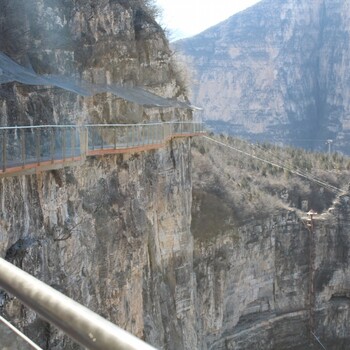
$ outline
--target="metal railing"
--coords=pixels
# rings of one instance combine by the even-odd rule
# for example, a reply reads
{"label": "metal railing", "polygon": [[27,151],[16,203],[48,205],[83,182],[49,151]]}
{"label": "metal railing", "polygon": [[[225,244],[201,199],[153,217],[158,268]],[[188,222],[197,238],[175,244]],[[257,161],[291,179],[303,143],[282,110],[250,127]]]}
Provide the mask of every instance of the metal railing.
{"label": "metal railing", "polygon": [[8,262],[0,258],[0,287],[16,297],[22,302],[50,323],[64,331],[68,336],[78,343],[87,348],[93,350],[156,350],[151,346],[76,302]]}
{"label": "metal railing", "polygon": [[0,342],[2,349],[23,350],[42,350],[42,349],[10,323],[2,317],[0,315]]}
{"label": "metal railing", "polygon": [[73,126],[39,126],[37,127],[16,127],[0,128],[0,171],[4,172],[11,168],[24,168],[28,165],[39,165],[43,163],[54,163],[58,161],[74,160],[82,155],[81,131],[79,127]]}
{"label": "metal railing", "polygon": [[204,132],[202,123],[192,122],[168,122],[164,123],[130,124],[99,124],[79,126],[73,125],[60,125],[13,127],[0,127],[0,174],[17,173],[29,169],[33,169],[45,166],[47,170],[60,166],[68,165],[74,162],[83,161],[86,156],[113,153],[120,153],[143,147],[148,149],[160,147],[170,138],[180,136],[192,136],[199,135]]}

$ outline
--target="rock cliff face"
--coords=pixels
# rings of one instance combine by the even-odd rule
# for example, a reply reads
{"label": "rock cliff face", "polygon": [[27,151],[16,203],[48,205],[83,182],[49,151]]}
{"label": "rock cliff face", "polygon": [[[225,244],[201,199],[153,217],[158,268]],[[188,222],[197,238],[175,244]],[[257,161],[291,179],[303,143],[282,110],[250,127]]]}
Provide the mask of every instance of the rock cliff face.
{"label": "rock cliff face", "polygon": [[[192,206],[192,166],[191,143],[184,138],[171,141],[164,149],[136,154],[90,158],[83,166],[0,179],[0,255],[13,263],[160,349],[305,349],[313,346],[309,339],[310,326],[329,349],[345,349],[349,341],[349,226],[350,204],[348,195],[341,196],[334,208],[314,220],[313,235],[305,227],[300,210],[284,204],[276,208],[268,202],[272,196],[263,197],[263,206],[254,211],[253,198],[246,187],[252,178],[238,183],[234,175],[220,170],[227,154],[194,152],[194,198]],[[40,1],[0,0],[0,49],[10,57],[42,74],[65,74],[93,82],[111,82],[143,86],[164,96],[185,98],[162,31],[152,18],[149,8],[141,1]],[[10,84],[0,86],[0,116],[2,125],[19,125],[74,122],[133,122],[191,117],[186,111],[146,109],[106,94],[86,98],[58,89]],[[44,349],[76,349],[80,348],[3,291],[0,295],[0,312],[12,321]],[[240,189],[240,198],[232,197],[229,185]],[[240,210],[243,204],[246,208],[244,217]],[[297,201],[289,192],[283,195]],[[332,201],[320,194],[325,203]],[[337,173],[344,183],[344,173]],[[239,162],[236,169],[244,169]]]}
{"label": "rock cliff face", "polygon": [[[311,238],[300,217],[293,211],[286,211],[265,220],[257,220],[238,229],[224,232],[209,243],[198,238],[195,241],[195,266],[198,288],[198,310],[200,314],[199,335],[201,349],[287,349],[300,350],[313,348],[319,349],[314,339],[310,338],[310,322],[314,323],[313,330],[327,349],[346,349],[349,343],[349,332],[348,323],[350,314],[348,249],[349,245],[348,225],[344,225],[344,217],[349,218],[348,196],[342,198],[332,213],[322,215],[315,222],[315,229]],[[314,264],[315,275],[312,281],[315,291],[315,300],[310,297],[310,248],[310,241],[315,245],[316,257]]]}
{"label": "rock cliff face", "polygon": [[[0,51],[6,54],[19,63],[33,69],[37,74],[55,74],[93,83],[144,86],[149,90],[160,94],[164,97],[183,97],[183,88],[178,81],[178,76],[171,62],[171,54],[163,31],[153,18],[148,8],[143,1],[76,1],[54,0],[28,1],[18,0],[12,1],[2,0],[0,4],[2,9],[0,19]],[[0,99],[1,121],[2,125],[22,125],[55,123],[108,122],[134,122],[159,118],[159,110],[146,110],[135,104],[124,101],[110,94],[99,94],[90,98],[84,98],[60,89],[26,86],[19,84],[6,84],[2,86]],[[161,111],[163,119],[173,118],[173,111],[165,110]],[[175,116],[180,117],[177,110]]]}
{"label": "rock cliff face", "polygon": [[[332,207],[315,216],[308,227],[307,215],[296,207],[298,203],[288,196],[293,181],[304,181],[291,178],[285,181],[280,196],[262,196],[260,205],[254,188],[254,182],[260,182],[258,187],[263,189],[264,177],[258,177],[256,165],[253,161],[225,151],[203,141],[193,151],[193,185],[192,230],[194,237],[194,270],[196,274],[197,288],[196,305],[199,349],[291,349],[295,350],[318,349],[318,345],[310,334],[310,329],[319,337],[326,348],[335,350],[346,349],[349,343],[350,290],[349,285],[349,253],[350,239],[349,232],[350,196],[345,194],[336,199]],[[238,171],[251,179],[245,186]],[[305,193],[301,198],[310,199],[313,195]],[[271,192],[279,187],[275,185],[269,187]],[[323,190],[314,188],[314,195]],[[241,187],[237,192],[234,187]],[[242,216],[248,206],[248,211]]]}
{"label": "rock cliff face", "polygon": [[350,14],[348,1],[335,0],[295,1],[262,0],[261,2],[192,38],[181,40],[174,45],[184,56],[184,59],[192,65],[197,82],[192,87],[194,103],[204,108],[203,117],[218,131],[228,131],[232,134],[241,135],[254,139],[272,140],[309,148],[325,150],[324,141],[329,138],[334,140],[335,149],[348,153],[349,137],[349,97],[350,75],[349,18]]}
{"label": "rock cliff face", "polygon": [[[1,252],[2,256],[59,290],[140,337],[160,348],[196,348],[196,339],[194,329],[194,283],[192,263],[193,244],[190,232],[191,184],[188,142],[176,141],[165,150],[126,157],[111,157],[93,160],[81,168],[47,172],[38,175],[1,179]],[[44,348],[57,349],[77,348],[38,319],[29,311],[24,310],[17,301],[5,298],[4,313],[11,319],[17,319],[26,332]]]}
{"label": "rock cliff face", "polygon": [[[32,176],[20,176],[0,179],[0,254],[7,259],[60,291],[157,347],[172,349],[191,349],[197,346],[194,309],[193,241],[190,231],[191,206],[190,141],[179,139],[170,143],[162,150],[138,154],[91,159],[82,166],[40,173]],[[39,74],[56,74],[69,76],[95,83],[113,83],[142,86],[165,97],[185,97],[171,61],[171,54],[163,32],[153,18],[149,7],[142,1],[26,1],[0,1],[0,50],[21,64],[31,67]],[[147,109],[105,93],[86,98],[57,88],[28,86],[12,83],[0,86],[0,115],[2,125],[25,125],[106,122],[123,122],[134,123],[151,120],[168,120],[172,118],[190,118],[189,112],[170,109]],[[80,348],[6,294],[1,294],[1,312],[45,349],[73,349]]]}

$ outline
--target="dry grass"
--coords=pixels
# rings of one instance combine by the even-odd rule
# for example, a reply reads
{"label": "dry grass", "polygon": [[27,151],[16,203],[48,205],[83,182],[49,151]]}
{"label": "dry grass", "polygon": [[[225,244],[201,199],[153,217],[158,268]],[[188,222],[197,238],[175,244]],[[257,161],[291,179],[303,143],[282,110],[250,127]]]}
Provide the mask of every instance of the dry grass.
{"label": "dry grass", "polygon": [[[281,209],[290,208],[309,210],[311,208],[319,212],[326,210],[331,206],[336,196],[333,192],[313,182],[293,174],[289,171],[265,163],[208,141],[204,139],[198,139],[193,142],[192,152],[193,158],[193,191],[192,230],[195,236],[211,237],[239,226],[253,219],[261,219],[272,215]],[[318,178],[336,187],[347,189],[350,176],[350,159],[337,153],[330,157],[326,154],[308,152],[300,149],[278,147],[266,144],[262,145],[252,145],[240,139],[216,136],[218,140],[227,143],[248,153],[275,162],[282,162],[288,165],[289,169],[301,171]]]}

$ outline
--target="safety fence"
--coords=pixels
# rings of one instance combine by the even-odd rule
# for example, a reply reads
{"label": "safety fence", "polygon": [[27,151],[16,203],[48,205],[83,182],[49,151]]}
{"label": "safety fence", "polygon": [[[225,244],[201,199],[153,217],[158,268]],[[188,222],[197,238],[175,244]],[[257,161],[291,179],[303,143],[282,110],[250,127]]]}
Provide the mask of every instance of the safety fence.
{"label": "safety fence", "polygon": [[48,170],[84,161],[87,156],[94,156],[107,154],[133,152],[162,147],[170,138],[195,136],[204,133],[203,124],[195,122],[167,122],[163,123],[131,124],[94,124],[81,126],[71,125],[59,125],[12,127],[0,127],[0,175],[12,175],[40,170]]}
{"label": "safety fence", "polygon": [[43,350],[41,348],[25,335],[21,332],[9,322],[7,320],[0,316],[0,339],[1,349],[22,350]]}

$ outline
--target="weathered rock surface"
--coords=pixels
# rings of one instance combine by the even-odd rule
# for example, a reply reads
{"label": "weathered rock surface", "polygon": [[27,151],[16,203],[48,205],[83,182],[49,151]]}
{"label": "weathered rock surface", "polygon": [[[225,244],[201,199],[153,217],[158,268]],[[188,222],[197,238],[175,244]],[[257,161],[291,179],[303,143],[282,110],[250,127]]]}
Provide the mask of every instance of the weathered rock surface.
{"label": "weathered rock surface", "polygon": [[[123,156],[114,156],[91,159],[82,166],[40,173],[32,176],[19,176],[0,180],[0,255],[77,301],[159,348],[176,349],[194,349],[197,345],[194,308],[193,240],[190,231],[191,206],[190,141],[180,139],[170,143],[162,150]],[[183,88],[178,82],[165,36],[144,1],[75,1],[53,0],[31,1],[0,1],[0,50],[23,65],[31,66],[37,73],[67,75],[91,82],[142,86],[163,96],[185,98]],[[189,112],[170,109],[147,109],[107,94],[102,94],[86,98],[57,88],[28,86],[10,83],[0,87],[0,119],[2,125],[24,125],[108,122],[123,122],[134,123],[151,120],[161,121],[178,118],[190,118]],[[45,349],[73,349],[80,348],[6,294],[1,294],[2,313]]]}
{"label": "weathered rock surface", "polygon": [[[288,201],[299,202],[290,192],[282,192],[286,202],[276,210],[269,197],[263,198],[264,207],[255,207],[247,190],[250,178],[238,184],[214,160],[222,164],[226,156],[220,158],[220,152],[209,158],[194,156],[194,202],[192,206],[191,149],[190,141],[178,138],[159,151],[89,159],[83,166],[0,180],[0,255],[13,263],[160,349],[310,349],[309,336],[310,314],[314,310],[314,329],[328,349],[346,349],[349,339],[349,200],[347,195],[342,196],[331,211],[315,219],[313,237],[306,228],[299,209],[288,207]],[[0,49],[22,64],[31,64],[38,73],[56,73],[72,75],[93,81],[107,81],[145,86],[164,96],[185,98],[171,62],[171,55],[162,32],[141,1],[0,1]],[[30,87],[17,84],[8,84],[0,89],[0,116],[2,125],[20,125],[53,123],[164,120],[189,117],[185,112],[142,108],[105,94],[84,98],[58,89]],[[80,348],[6,293],[0,293],[1,312],[45,349],[76,349]],[[313,277],[316,293],[310,299],[310,265],[314,268]],[[231,186],[240,189],[239,201],[226,189]],[[320,194],[324,205],[330,199]],[[239,208],[243,206],[247,207],[243,216]]]}
{"label": "weathered rock surface", "polygon": [[[193,184],[192,231],[194,235],[194,268],[197,284],[196,309],[197,313],[199,349],[285,349],[302,350],[320,348],[310,336],[310,328],[319,337],[326,348],[336,350],[347,349],[350,340],[349,333],[350,300],[349,295],[349,243],[350,196],[346,194],[339,197],[330,209],[314,217],[312,230],[308,230],[306,213],[292,207],[293,199],[288,199],[289,205],[281,205],[278,194],[261,196],[262,208],[259,203],[254,188],[254,182],[265,182],[263,178],[255,180],[256,165],[250,160],[207,144],[203,140],[204,148],[193,149]],[[240,171],[250,178],[250,185],[243,186]],[[293,179],[289,178],[284,184],[286,193]],[[311,198],[312,194],[305,192],[303,198]],[[241,163],[241,171],[236,165],[241,159]],[[234,190],[237,185],[241,187],[240,191]]]}
{"label": "weathered rock surface", "polygon": [[[83,167],[42,173],[35,176],[27,176],[2,179],[0,187],[1,206],[0,251],[2,256],[54,287],[124,328],[160,348],[196,348],[196,338],[194,330],[194,279],[192,263],[193,245],[190,230],[191,188],[189,142],[177,141],[164,150],[131,156],[94,159]],[[24,330],[42,346],[52,349],[73,348],[67,340],[57,335],[57,331],[49,329],[30,312],[19,306],[18,301],[6,298],[4,313],[11,319],[17,319]]]}
{"label": "weathered rock surface", "polygon": [[333,139],[335,149],[348,153],[349,140],[350,78],[350,68],[349,23],[350,10],[348,1],[336,0],[295,1],[261,0],[263,1],[194,37],[177,42],[175,46],[193,68],[196,82],[192,85],[193,102],[204,108],[203,116],[215,130],[256,139],[272,140],[325,151],[325,139]]}
{"label": "weathered rock surface", "polygon": [[[142,86],[165,97],[176,97],[185,98],[183,88],[179,83],[179,77],[175,70],[166,38],[163,31],[154,19],[143,1],[80,1],[50,0],[31,1],[17,0],[13,1],[1,0],[0,5],[2,9],[0,16],[0,50],[19,63],[33,69],[37,74],[54,74],[72,77],[79,80],[95,83]],[[1,125],[22,125],[58,123],[125,122],[134,122],[153,119],[158,120],[160,112],[163,119],[173,118],[173,110],[144,109],[136,104],[124,101],[110,94],[99,94],[90,98],[84,98],[61,89],[26,86],[19,84],[4,84],[1,89],[0,102]],[[175,116],[180,117],[177,110]]]}

